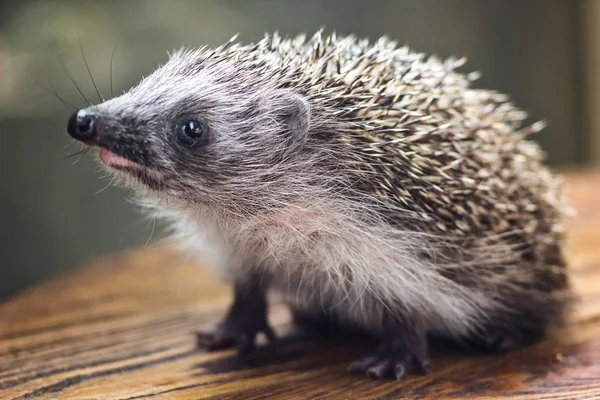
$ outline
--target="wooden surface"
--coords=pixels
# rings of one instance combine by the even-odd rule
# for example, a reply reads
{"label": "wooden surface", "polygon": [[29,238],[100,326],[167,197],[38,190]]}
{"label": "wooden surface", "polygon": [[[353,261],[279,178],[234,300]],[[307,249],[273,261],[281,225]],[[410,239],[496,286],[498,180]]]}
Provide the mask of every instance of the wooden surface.
{"label": "wooden surface", "polygon": [[200,267],[183,261],[167,249],[154,247],[107,257],[71,274],[29,290],[0,306],[0,399],[56,398],[61,399],[111,399],[340,398],[413,398],[452,399],[460,398],[503,399],[600,399],[600,173],[569,174],[573,200],[580,214],[568,224],[572,241],[572,281],[581,299],[573,323],[559,338],[512,354],[496,356],[465,356],[449,352],[433,353],[434,373],[427,376],[410,377],[402,381],[376,381],[344,371],[348,362],[372,348],[373,343],[357,339],[321,339],[292,333],[287,312],[281,305],[272,309],[271,320],[282,339],[277,348],[260,348],[256,353],[239,358],[233,351],[207,353],[194,349],[193,329],[210,326],[222,316],[230,300],[229,289],[214,283],[211,275]]}

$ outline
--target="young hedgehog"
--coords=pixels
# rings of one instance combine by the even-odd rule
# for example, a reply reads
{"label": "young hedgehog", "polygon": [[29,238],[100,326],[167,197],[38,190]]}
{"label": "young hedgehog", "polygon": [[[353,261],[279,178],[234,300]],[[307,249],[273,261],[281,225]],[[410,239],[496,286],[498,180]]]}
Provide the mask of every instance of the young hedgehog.
{"label": "young hedgehog", "polygon": [[98,147],[100,161],[116,176],[143,193],[159,214],[171,220],[181,245],[194,254],[202,255],[209,241],[228,254],[220,269],[235,288],[235,301],[225,319],[212,331],[198,334],[198,345],[209,350],[233,347],[248,351],[261,331],[271,340],[276,337],[268,324],[265,292],[270,288],[284,295],[300,322],[326,320],[357,327],[381,338],[381,344],[374,353],[348,366],[376,378],[397,377],[429,371],[427,335],[440,335],[483,350],[506,351],[533,343],[562,322],[571,299],[563,254],[562,218],[566,211],[558,180],[543,166],[541,149],[524,137],[542,128],[540,123],[522,129],[525,113],[513,106],[504,95],[470,87],[476,76],[457,73],[464,60],[427,58],[383,37],[373,43],[353,37],[322,36],[320,32],[310,39],[268,35],[257,44],[243,45],[232,41],[218,48],[181,51],[125,94],[75,113],[68,122],[68,133],[88,145]]}

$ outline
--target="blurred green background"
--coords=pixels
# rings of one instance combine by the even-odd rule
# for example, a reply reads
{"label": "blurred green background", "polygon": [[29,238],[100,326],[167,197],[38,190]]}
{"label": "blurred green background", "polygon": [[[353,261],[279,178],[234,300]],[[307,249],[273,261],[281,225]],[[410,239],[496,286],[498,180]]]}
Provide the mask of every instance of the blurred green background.
{"label": "blurred green background", "polygon": [[[217,45],[239,32],[241,41],[259,40],[266,31],[278,30],[285,34],[312,33],[321,28],[373,38],[386,34],[418,50],[443,56],[464,55],[470,59],[464,71],[480,70],[484,77],[476,85],[506,92],[536,120],[546,119],[550,126],[535,138],[546,149],[552,166],[563,167],[589,163],[595,156],[596,135],[590,120],[590,86],[586,47],[595,40],[587,40],[586,17],[590,0],[513,0],[315,1],[142,1],[0,1],[0,247],[0,298],[4,298],[27,286],[72,268],[95,256],[133,246],[144,245],[151,235],[153,222],[145,218],[128,199],[128,190],[106,186],[110,180],[100,174],[90,155],[63,159],[65,155],[80,149],[64,132],[70,109],[42,87],[53,88],[70,103],[80,107],[86,104],[68,77],[69,72],[91,101],[97,100],[81,54],[80,42],[101,92],[110,96],[110,59],[114,49],[113,82],[115,93],[121,93],[167,58],[167,51],[183,46]],[[151,240],[161,237],[158,227]]]}

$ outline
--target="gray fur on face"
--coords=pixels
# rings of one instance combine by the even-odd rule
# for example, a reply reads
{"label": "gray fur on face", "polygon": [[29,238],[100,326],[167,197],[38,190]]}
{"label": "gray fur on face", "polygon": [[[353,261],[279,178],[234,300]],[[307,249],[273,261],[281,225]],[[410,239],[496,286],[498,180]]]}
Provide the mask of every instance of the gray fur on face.
{"label": "gray fur on face", "polygon": [[[288,178],[291,172],[282,162],[305,164],[311,157],[301,159],[298,149],[305,141],[310,128],[311,115],[309,102],[302,94],[269,81],[256,70],[249,70],[242,64],[230,61],[214,62],[201,51],[182,51],[174,54],[168,62],[124,95],[92,108],[103,117],[104,135],[102,145],[162,173],[161,188],[177,198],[221,206],[232,209],[249,211],[268,206],[266,198],[293,184]],[[178,128],[188,120],[201,120],[207,129],[202,137],[190,145],[178,141]]]}

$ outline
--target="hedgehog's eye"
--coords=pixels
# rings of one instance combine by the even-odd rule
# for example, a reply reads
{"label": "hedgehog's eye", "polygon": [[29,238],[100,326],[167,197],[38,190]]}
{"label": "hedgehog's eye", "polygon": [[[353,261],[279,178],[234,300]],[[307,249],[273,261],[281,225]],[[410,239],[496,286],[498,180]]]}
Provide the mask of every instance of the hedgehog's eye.
{"label": "hedgehog's eye", "polygon": [[191,119],[181,124],[178,128],[178,135],[180,140],[184,143],[188,145],[192,145],[196,143],[205,133],[206,129],[205,125],[202,121]]}

